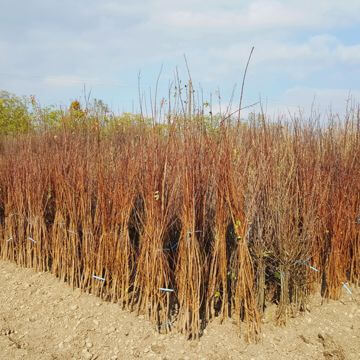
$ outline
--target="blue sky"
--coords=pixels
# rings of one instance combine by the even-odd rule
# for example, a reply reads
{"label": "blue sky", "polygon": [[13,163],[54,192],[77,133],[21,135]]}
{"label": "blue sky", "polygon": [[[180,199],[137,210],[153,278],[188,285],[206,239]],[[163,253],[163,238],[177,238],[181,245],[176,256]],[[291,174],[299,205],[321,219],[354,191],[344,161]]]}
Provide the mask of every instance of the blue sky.
{"label": "blue sky", "polygon": [[43,104],[67,104],[70,100],[81,96],[85,84],[92,96],[104,100],[115,111],[131,111],[138,103],[138,73],[141,72],[142,89],[148,93],[150,87],[154,88],[161,65],[160,94],[165,96],[177,66],[181,78],[186,81],[187,76],[183,55],[186,54],[195,86],[202,87],[206,101],[220,89],[223,106],[228,104],[233,87],[237,84],[234,98],[238,99],[243,71],[251,47],[255,46],[246,81],[244,105],[255,102],[261,97],[268,112],[295,110],[299,107],[308,110],[314,99],[317,107],[325,111],[331,105],[333,111],[342,113],[350,91],[354,99],[360,99],[360,0],[301,0],[255,0],[251,1],[227,0],[184,0],[175,2],[162,0],[113,1],[79,0],[75,1],[33,0],[0,0],[0,88],[21,95],[35,94]]}

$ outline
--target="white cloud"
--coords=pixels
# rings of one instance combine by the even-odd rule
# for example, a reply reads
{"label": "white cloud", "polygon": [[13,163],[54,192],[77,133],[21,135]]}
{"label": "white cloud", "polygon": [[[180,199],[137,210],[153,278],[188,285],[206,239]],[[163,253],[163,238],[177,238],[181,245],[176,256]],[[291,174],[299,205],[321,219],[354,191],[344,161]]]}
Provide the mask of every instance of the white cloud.
{"label": "white cloud", "polygon": [[350,46],[345,46],[341,44],[339,44],[336,49],[336,55],[337,55],[339,59],[346,63],[356,64],[360,64],[360,44],[358,44]]}
{"label": "white cloud", "polygon": [[73,75],[55,75],[53,76],[46,76],[43,80],[44,85],[47,85],[53,87],[77,87],[85,85],[90,86],[98,86],[109,85],[107,86],[116,85],[121,86],[121,83],[108,80],[103,80],[96,78],[84,78],[79,76]]}
{"label": "white cloud", "polygon": [[255,1],[242,2],[243,6],[230,7],[212,6],[204,5],[200,8],[189,6],[175,6],[175,9],[170,10],[168,6],[164,6],[163,11],[152,13],[152,20],[157,23],[167,26],[168,30],[176,29],[180,29],[185,32],[193,31],[196,29],[201,32],[210,33],[218,32],[223,33],[234,33],[239,34],[244,31],[249,32],[269,30],[273,31],[281,29],[315,29],[334,26],[348,26],[351,24],[359,23],[359,19],[355,14],[360,11],[360,2],[354,1],[350,1],[345,4],[332,0],[321,0],[316,2],[308,0],[299,1],[289,0],[284,1],[268,0],[255,0]]}
{"label": "white cloud", "polygon": [[[333,63],[339,61],[354,63],[360,62],[360,44],[356,45],[344,45],[336,37],[325,34],[320,35],[310,36],[306,41],[300,42],[275,39],[271,41],[258,39],[259,40],[254,42],[255,48],[255,52],[252,61],[253,64],[257,64],[273,62],[306,61],[321,61],[321,66],[330,61]],[[219,51],[215,48],[211,49],[211,54],[226,59],[233,59],[235,61],[249,52],[251,43],[239,42],[223,48]]]}
{"label": "white cloud", "polygon": [[[252,45],[256,45],[250,64],[248,76],[253,79],[268,74],[279,74],[279,78],[286,77],[290,81],[301,81],[312,80],[315,74],[324,74],[328,71],[333,75],[337,73],[344,78],[349,77],[349,84],[360,75],[355,66],[360,64],[360,44],[346,45],[333,35],[319,34],[308,38],[303,42],[282,40],[277,38],[271,39],[264,39],[258,38],[251,42],[246,40],[215,46],[193,56],[195,64],[201,71],[201,64],[205,64],[205,69],[211,66],[211,72],[205,72],[205,78],[210,81],[227,77],[231,74],[237,74],[237,78],[240,78]],[[352,72],[352,76],[346,74]]]}
{"label": "white cloud", "polygon": [[305,115],[310,113],[311,109],[315,110],[325,116],[331,111],[334,114],[338,114],[342,116],[345,114],[347,107],[360,102],[360,88],[356,89],[323,88],[295,87],[287,89],[278,99],[270,99],[268,102],[267,113],[270,115],[279,114],[296,113],[300,111],[304,113]]}
{"label": "white cloud", "polygon": [[61,76],[49,76],[45,77],[43,81],[45,85],[47,85],[59,87],[67,87],[71,86],[84,84],[89,82],[89,79],[82,79],[76,76],[63,75]]}

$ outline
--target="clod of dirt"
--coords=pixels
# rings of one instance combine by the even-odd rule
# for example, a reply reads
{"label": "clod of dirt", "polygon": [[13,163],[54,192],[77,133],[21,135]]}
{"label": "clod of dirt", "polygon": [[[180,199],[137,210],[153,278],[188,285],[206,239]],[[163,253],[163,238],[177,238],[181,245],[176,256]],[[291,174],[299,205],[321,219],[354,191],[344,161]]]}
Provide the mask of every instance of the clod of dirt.
{"label": "clod of dirt", "polygon": [[342,347],[334,341],[334,340],[330,335],[326,334],[322,335],[323,334],[318,334],[318,337],[324,348],[324,350],[323,355],[326,360],[346,360],[345,353]]}
{"label": "clod of dirt", "polygon": [[164,352],[165,351],[165,347],[164,345],[154,344],[151,347],[152,352],[154,352],[154,353],[159,355],[160,354]]}
{"label": "clod of dirt", "polygon": [[300,339],[303,340],[304,343],[308,344],[312,344],[312,343],[308,338],[301,334],[300,336],[299,334]]}
{"label": "clod of dirt", "polygon": [[3,328],[1,329],[0,330],[0,335],[4,336],[8,336],[14,333],[15,332],[11,329],[7,328]]}
{"label": "clod of dirt", "polygon": [[88,350],[89,349],[84,349],[82,352],[82,359],[87,360],[91,360],[93,356]]}

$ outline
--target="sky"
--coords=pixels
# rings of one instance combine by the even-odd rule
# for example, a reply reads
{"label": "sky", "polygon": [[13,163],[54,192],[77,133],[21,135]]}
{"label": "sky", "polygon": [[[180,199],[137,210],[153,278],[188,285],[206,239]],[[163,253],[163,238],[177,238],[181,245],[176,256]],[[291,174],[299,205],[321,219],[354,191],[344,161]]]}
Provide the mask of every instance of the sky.
{"label": "sky", "polygon": [[[0,0],[0,89],[20,95],[35,95],[43,105],[64,105],[86,93],[107,103],[114,112],[138,111],[139,92],[154,96],[154,91],[159,73],[158,98],[167,96],[169,85],[177,75],[185,83],[188,77],[184,56],[185,54],[196,92],[202,90],[204,101],[213,100],[214,108],[227,107],[234,92],[234,109],[239,102],[241,84],[244,70],[251,48],[254,47],[245,82],[243,106],[261,101],[266,112],[294,112],[300,109],[307,111],[312,107],[322,111],[344,112],[349,96],[355,101],[360,100],[360,0],[255,0],[251,1],[231,0],[184,0],[180,1],[162,0],[113,1],[109,0]],[[254,106],[253,110],[258,111],[260,106]]]}

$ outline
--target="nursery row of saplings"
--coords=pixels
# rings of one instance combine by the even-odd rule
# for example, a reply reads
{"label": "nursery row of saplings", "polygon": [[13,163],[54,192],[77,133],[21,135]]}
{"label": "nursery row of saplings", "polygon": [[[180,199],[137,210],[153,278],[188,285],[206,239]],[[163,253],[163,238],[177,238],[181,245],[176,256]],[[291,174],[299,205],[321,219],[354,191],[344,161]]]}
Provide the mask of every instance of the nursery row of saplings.
{"label": "nursery row of saplings", "polygon": [[257,338],[264,310],[269,302],[278,304],[276,322],[284,323],[287,317],[305,310],[310,294],[318,290],[326,298],[339,298],[342,292],[359,283],[360,277],[360,181],[360,142],[359,119],[354,114],[340,122],[331,122],[327,125],[306,121],[266,121],[262,115],[248,122],[237,123],[228,121],[209,126],[208,120],[199,116],[191,118],[176,116],[163,125],[139,121],[123,123],[106,132],[98,126],[63,127],[1,138],[0,151],[0,256],[23,266],[33,267],[40,271],[50,271],[72,285],[119,303],[125,308],[145,314],[162,333],[177,329],[192,338],[197,338],[213,318],[233,318],[249,340]]}

